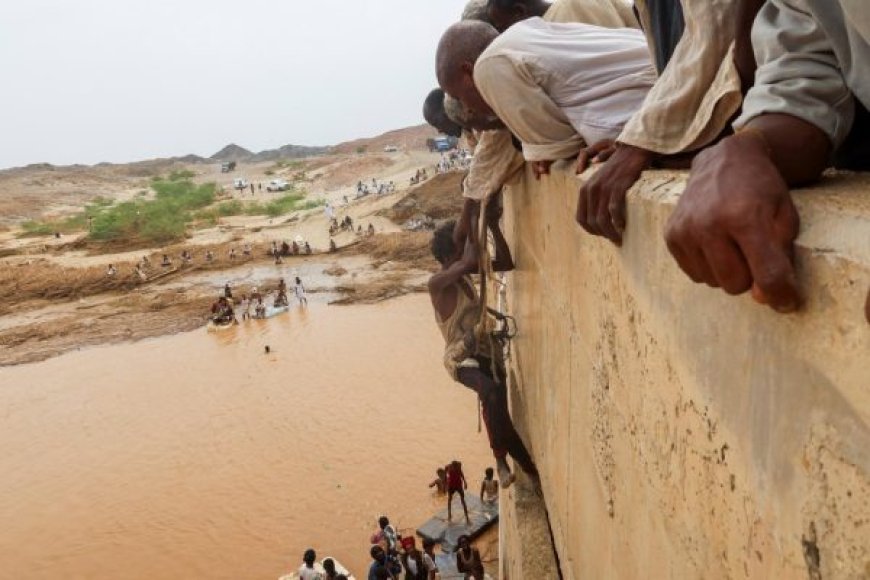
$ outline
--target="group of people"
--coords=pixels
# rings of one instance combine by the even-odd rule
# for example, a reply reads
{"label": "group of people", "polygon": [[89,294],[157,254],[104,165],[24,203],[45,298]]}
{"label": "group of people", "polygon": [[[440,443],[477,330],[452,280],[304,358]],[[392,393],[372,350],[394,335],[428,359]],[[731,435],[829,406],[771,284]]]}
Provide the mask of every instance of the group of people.
{"label": "group of people", "polygon": [[[268,295],[264,295],[257,287],[253,288],[250,295],[242,294],[236,303],[230,283],[227,281],[221,294],[211,307],[211,321],[217,325],[226,325],[238,323],[238,316],[244,321],[255,319],[265,319],[267,314],[267,303]],[[275,296],[272,302],[272,308],[289,308],[288,287],[284,278],[280,278],[275,292]],[[307,306],[308,302],[304,285],[300,277],[296,277],[293,291],[299,306]]]}
{"label": "group of people", "polygon": [[317,555],[314,549],[307,549],[303,555],[303,562],[297,572],[299,580],[348,580],[348,575],[344,572],[340,572],[336,563],[332,558],[325,558],[319,565],[317,562]]}
{"label": "group of people", "polygon": [[427,120],[445,133],[466,136],[476,143],[475,155],[462,191],[467,200],[461,221],[467,225],[483,203],[513,179],[527,161],[540,179],[546,179],[554,161],[574,159],[579,174],[595,163],[599,169],[587,175],[578,193],[576,221],[589,233],[621,246],[627,222],[626,193],[645,169],[653,167],[691,168],[688,184],[662,234],[675,261],[690,279],[737,295],[751,290],[754,298],[780,312],[797,311],[803,301],[796,274],[793,249],[801,221],[788,189],[818,180],[827,167],[866,170],[870,164],[870,82],[859,72],[870,64],[870,3],[846,0],[560,0],[472,0],[460,21],[446,30],[437,49],[436,72],[440,87],[430,94],[423,107]]}
{"label": "group of people", "polygon": [[[511,270],[514,262],[500,228],[502,190],[529,164],[537,179],[547,179],[553,162],[570,160],[581,174],[594,164],[578,192],[576,220],[587,232],[621,245],[627,222],[626,194],[645,169],[653,167],[691,167],[688,184],[663,234],[676,262],[692,280],[736,294],[747,292],[779,312],[793,312],[803,303],[795,271],[793,246],[800,222],[788,188],[817,180],[828,166],[865,170],[870,164],[870,83],[860,70],[870,70],[870,3],[847,0],[560,0],[471,0],[458,21],[442,34],[435,61],[439,86],[424,99],[425,120],[448,135],[465,137],[476,151],[462,186],[464,204],[459,220],[442,225],[433,233],[432,250],[442,269],[429,280],[429,293],[446,344],[444,363],[452,378],[478,393],[502,488],[515,480],[506,460],[509,454],[525,472],[535,477],[535,466],[508,413],[502,350],[487,332],[487,310],[469,276]],[[480,239],[485,226],[491,234],[494,256]]]}
{"label": "group of people", "polygon": [[414,175],[410,178],[410,185],[416,185],[428,180],[428,172],[426,168],[421,168],[416,171]]}
{"label": "group of people", "polygon": [[274,259],[276,264],[283,263],[282,257],[305,255],[311,255],[314,251],[307,240],[296,239],[289,243],[284,239],[279,246],[278,242],[273,240],[271,246],[269,253]]}
{"label": "group of people", "polygon": [[[330,243],[330,252],[336,251],[337,247],[332,239],[336,235],[341,232],[349,232],[354,233],[354,223],[352,218],[348,215],[343,218],[340,222],[335,218],[331,220],[329,229]],[[376,232],[374,225],[370,222],[365,230],[364,230],[361,224],[357,224],[356,235],[360,236],[369,237],[374,236]]]}
{"label": "group of people", "polygon": [[381,195],[385,195],[396,191],[396,187],[394,181],[384,182],[380,182],[373,177],[370,184],[369,182],[358,181],[356,188],[356,199],[372,194]]}
{"label": "group of people", "polygon": [[472,154],[468,149],[462,148],[456,148],[447,153],[442,152],[441,157],[436,166],[436,173],[441,174],[456,170],[465,170],[469,168],[472,158]]}
{"label": "group of people", "polygon": [[430,539],[423,539],[421,551],[417,546],[416,538],[412,536],[402,536],[390,522],[389,517],[381,516],[378,520],[378,527],[370,539],[371,546],[370,555],[372,559],[367,576],[368,580],[380,580],[384,579],[397,580],[435,580],[438,569],[435,560],[435,542]]}
{"label": "group of people", "polygon": [[[465,498],[465,492],[468,488],[468,484],[462,469],[461,462],[455,460],[445,466],[436,469],[436,478],[428,485],[439,493],[447,495],[448,522],[452,522],[452,512],[453,496],[458,495],[460,499],[466,521],[470,526],[471,522]],[[498,482],[494,479],[494,468],[487,468],[480,486],[480,501],[485,506],[494,506],[498,504],[499,490]]]}

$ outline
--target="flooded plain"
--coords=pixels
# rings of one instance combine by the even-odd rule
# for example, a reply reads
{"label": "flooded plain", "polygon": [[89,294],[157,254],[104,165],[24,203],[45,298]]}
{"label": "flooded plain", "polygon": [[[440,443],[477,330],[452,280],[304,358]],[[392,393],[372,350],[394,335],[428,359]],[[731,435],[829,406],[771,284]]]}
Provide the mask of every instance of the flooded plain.
{"label": "flooded plain", "polygon": [[0,369],[0,579],[273,579],[297,565],[304,549],[314,547],[321,555],[334,555],[360,577],[368,565],[368,541],[378,515],[386,513],[399,528],[410,532],[444,504],[426,488],[436,466],[456,457],[464,462],[472,493],[491,458],[484,433],[478,433],[475,395],[450,381],[441,364],[442,341],[434,322],[427,296],[415,295],[372,306],[337,307],[313,303],[310,308],[213,334],[203,330],[135,343],[87,349],[37,364]]}

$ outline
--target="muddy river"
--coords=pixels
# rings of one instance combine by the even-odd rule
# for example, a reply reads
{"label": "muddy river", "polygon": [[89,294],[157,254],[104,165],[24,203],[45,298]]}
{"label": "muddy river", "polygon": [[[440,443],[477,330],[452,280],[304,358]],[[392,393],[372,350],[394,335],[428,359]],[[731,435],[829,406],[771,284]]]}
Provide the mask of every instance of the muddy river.
{"label": "muddy river", "polygon": [[401,528],[410,531],[444,504],[426,488],[436,466],[456,457],[463,461],[472,487],[477,486],[490,457],[484,435],[477,432],[475,395],[452,383],[440,364],[441,340],[426,296],[416,295],[373,306],[332,307],[321,304],[219,333],[195,332],[136,343],[82,350],[39,364],[0,369],[0,579],[273,579],[298,564],[305,547],[336,557],[359,576],[367,567],[368,538],[379,514],[386,513]]}

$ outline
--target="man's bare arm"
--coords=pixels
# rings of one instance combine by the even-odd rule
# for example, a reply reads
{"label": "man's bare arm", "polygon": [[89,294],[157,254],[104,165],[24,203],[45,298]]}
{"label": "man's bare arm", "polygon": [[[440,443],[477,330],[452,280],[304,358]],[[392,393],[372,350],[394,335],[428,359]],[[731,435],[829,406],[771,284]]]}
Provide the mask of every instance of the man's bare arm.
{"label": "man's bare arm", "polygon": [[480,206],[480,202],[474,199],[465,198],[459,220],[458,220],[454,229],[453,240],[457,248],[464,247],[466,243],[470,238],[475,244],[477,239],[476,230],[476,225],[478,221]]}
{"label": "man's bare arm", "polygon": [[745,126],[744,131],[757,135],[769,151],[769,157],[789,186],[798,186],[817,180],[826,167],[832,151],[832,144],[828,136],[820,129],[811,123],[787,114],[766,114],[755,118]]}
{"label": "man's bare arm", "polygon": [[478,262],[478,253],[476,244],[468,242],[465,247],[463,255],[459,260],[446,269],[433,275],[428,282],[429,292],[433,295],[441,293],[444,289],[457,283],[465,276],[479,271]]}

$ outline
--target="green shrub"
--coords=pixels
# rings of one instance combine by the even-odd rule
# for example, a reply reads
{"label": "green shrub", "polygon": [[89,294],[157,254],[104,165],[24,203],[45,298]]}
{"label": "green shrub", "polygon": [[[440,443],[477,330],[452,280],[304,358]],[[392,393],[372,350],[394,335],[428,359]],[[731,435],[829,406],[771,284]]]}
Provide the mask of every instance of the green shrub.
{"label": "green shrub", "polygon": [[169,177],[169,181],[188,181],[194,177],[195,177],[195,173],[189,170],[177,170],[170,173]]}
{"label": "green shrub", "polygon": [[94,206],[88,208],[87,214],[94,216],[90,234],[91,239],[105,241],[123,239],[141,239],[150,243],[166,243],[182,238],[186,232],[187,224],[194,219],[192,211],[204,208],[214,203],[216,187],[214,183],[196,185],[185,176],[191,172],[174,172],[169,179],[152,179],[151,187],[156,195],[154,200],[137,199],[106,208]]}
{"label": "green shrub", "polygon": [[33,220],[29,220],[22,223],[23,232],[22,236],[45,236],[53,234],[56,230],[52,223]]}

